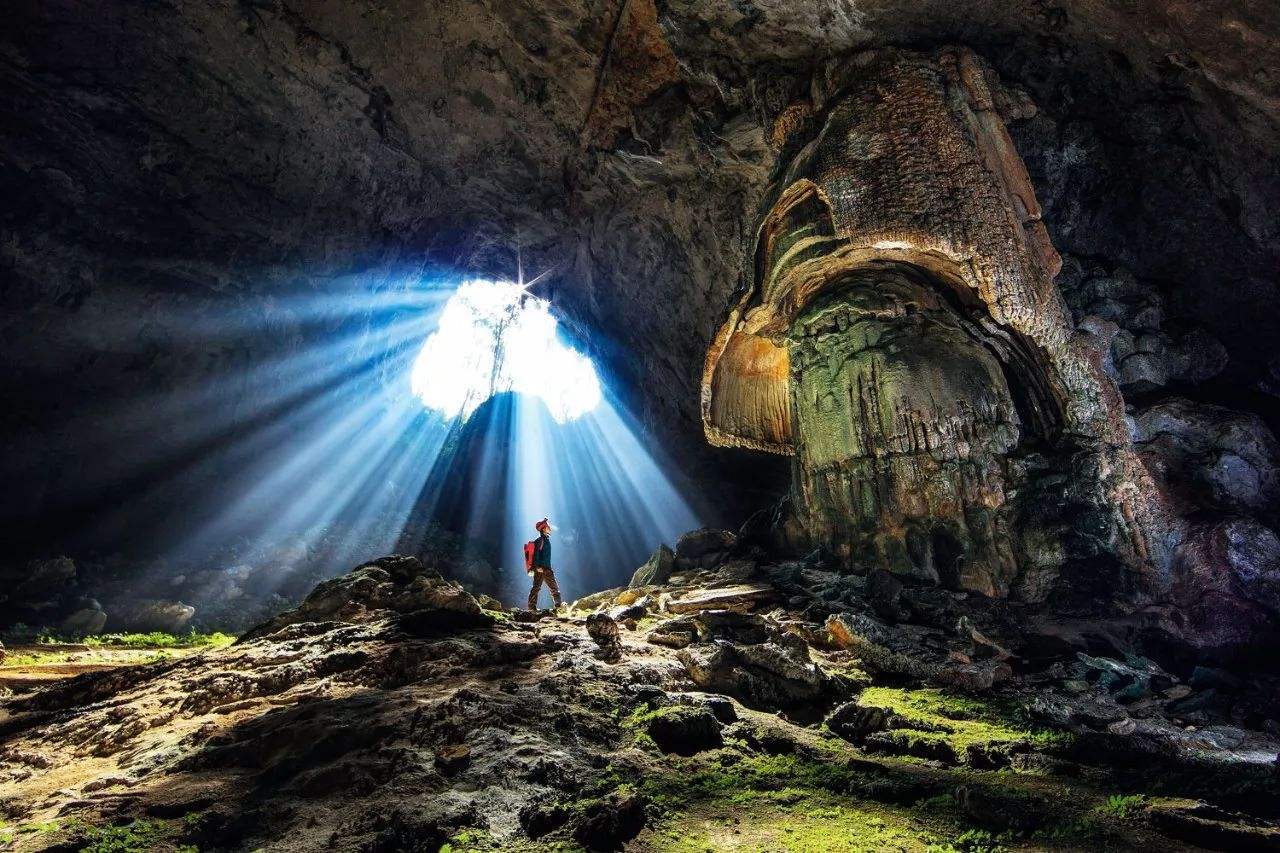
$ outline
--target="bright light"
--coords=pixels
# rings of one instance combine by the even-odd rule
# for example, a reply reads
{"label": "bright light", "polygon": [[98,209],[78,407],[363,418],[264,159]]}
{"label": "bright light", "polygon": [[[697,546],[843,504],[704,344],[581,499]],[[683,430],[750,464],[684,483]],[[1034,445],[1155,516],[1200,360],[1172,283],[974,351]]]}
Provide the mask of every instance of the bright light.
{"label": "bright light", "polygon": [[517,283],[474,280],[464,282],[446,303],[437,330],[426,339],[414,363],[411,375],[411,391],[428,407],[449,416],[467,416],[493,394],[509,391],[538,396],[543,400],[558,423],[572,422],[601,403],[601,388],[591,360],[566,345],[557,335],[557,324],[546,301],[531,296]]}

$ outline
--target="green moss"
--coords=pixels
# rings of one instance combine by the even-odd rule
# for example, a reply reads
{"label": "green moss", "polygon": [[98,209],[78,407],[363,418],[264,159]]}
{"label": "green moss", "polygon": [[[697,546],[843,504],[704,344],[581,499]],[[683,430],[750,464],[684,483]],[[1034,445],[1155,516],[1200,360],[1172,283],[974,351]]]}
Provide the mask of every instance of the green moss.
{"label": "green moss", "polygon": [[793,853],[849,853],[853,851],[924,850],[930,841],[940,838],[934,831],[901,810],[856,801],[823,792],[788,787],[773,791],[739,791],[684,814],[674,815],[656,825],[648,848],[683,853],[732,849],[782,851]]}
{"label": "green moss", "polygon": [[482,612],[499,624],[511,624],[513,621],[509,613],[503,610],[499,610],[486,608],[482,608]]}
{"label": "green moss", "polygon": [[792,754],[776,755],[743,755],[735,750],[723,750],[713,759],[702,757],[673,761],[671,772],[648,777],[640,784],[640,791],[656,811],[680,811],[695,802],[748,797],[763,793],[786,791],[841,793],[849,790],[858,775],[842,763],[815,760]]}
{"label": "green moss", "polygon": [[440,853],[482,853],[498,849],[487,830],[469,828],[454,834],[440,849]]}
{"label": "green moss", "polygon": [[82,844],[81,853],[143,853],[154,850],[164,844],[168,849],[172,830],[168,822],[156,820],[136,820],[128,824],[99,827],[86,827],[81,834]]}
{"label": "green moss", "polygon": [[939,689],[917,689],[873,687],[863,691],[859,699],[860,704],[889,708],[900,718],[919,727],[908,729],[913,742],[924,741],[945,742],[960,759],[971,745],[982,746],[1025,741],[1042,748],[1066,745],[1071,737],[1065,733],[1032,728],[1022,719],[1019,709],[997,702],[984,702],[973,698],[954,695]]}
{"label": "green moss", "polygon": [[648,732],[652,722],[659,719],[674,718],[699,712],[687,705],[671,705],[652,709],[640,707],[621,717],[621,727],[628,733],[634,745],[648,751],[661,751]]}

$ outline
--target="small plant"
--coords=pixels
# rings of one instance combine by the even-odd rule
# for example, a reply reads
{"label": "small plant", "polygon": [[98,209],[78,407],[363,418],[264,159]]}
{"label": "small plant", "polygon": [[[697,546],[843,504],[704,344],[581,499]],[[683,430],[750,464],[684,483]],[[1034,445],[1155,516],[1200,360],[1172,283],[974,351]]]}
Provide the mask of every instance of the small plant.
{"label": "small plant", "polygon": [[1132,814],[1144,807],[1146,803],[1146,797],[1142,795],[1112,795],[1098,808],[1104,813],[1115,818],[1122,820],[1126,819]]}
{"label": "small plant", "polygon": [[93,647],[124,647],[156,649],[177,648],[219,647],[229,645],[235,641],[235,636],[219,632],[201,633],[193,631],[183,635],[178,635],[157,631],[142,633],[118,633],[88,636],[83,639],[84,644]]}
{"label": "small plant", "polygon": [[168,839],[171,831],[169,826],[165,821],[149,820],[136,820],[128,824],[99,827],[88,827],[83,831],[81,853],[142,853],[153,849]]}
{"label": "small plant", "polygon": [[997,837],[985,830],[973,828],[965,831],[949,844],[937,845],[930,845],[927,849],[927,853],[1000,853],[1006,849],[1002,843],[1003,836]]}
{"label": "small plant", "polygon": [[485,851],[493,849],[488,832],[480,829],[464,829],[454,834],[440,849],[440,853],[471,853],[471,851]]}

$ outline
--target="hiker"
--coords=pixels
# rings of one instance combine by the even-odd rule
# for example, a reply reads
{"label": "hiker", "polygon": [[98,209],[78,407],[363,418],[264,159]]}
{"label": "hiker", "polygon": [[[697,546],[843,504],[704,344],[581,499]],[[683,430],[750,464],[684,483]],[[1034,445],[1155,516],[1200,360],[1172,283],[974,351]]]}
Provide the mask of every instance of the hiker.
{"label": "hiker", "polygon": [[534,581],[528,599],[528,607],[530,611],[536,610],[539,592],[544,581],[547,585],[555,607],[561,606],[561,596],[551,563],[551,544],[550,537],[551,525],[546,517],[535,524],[535,529],[540,535],[536,540],[526,545],[526,564],[527,572]]}

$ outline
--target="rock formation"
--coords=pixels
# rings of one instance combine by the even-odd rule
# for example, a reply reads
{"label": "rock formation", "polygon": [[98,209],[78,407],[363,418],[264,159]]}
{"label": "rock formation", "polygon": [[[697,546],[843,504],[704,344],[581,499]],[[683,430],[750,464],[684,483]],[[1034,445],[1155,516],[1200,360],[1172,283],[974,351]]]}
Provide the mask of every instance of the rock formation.
{"label": "rock formation", "polygon": [[990,72],[972,52],[951,49],[932,56],[874,51],[828,67],[807,96],[779,113],[775,145],[791,155],[769,195],[771,206],[761,221],[747,287],[735,301],[708,354],[703,383],[703,422],[711,442],[795,454],[793,498],[808,543],[826,547],[852,567],[878,567],[1000,597],[1015,589],[1042,597],[1051,583],[1040,576],[1079,558],[1061,539],[1062,518],[1015,507],[1017,496],[1037,492],[1036,481],[1067,476],[1074,481],[1071,512],[1088,506],[1106,528],[1104,551],[1153,591],[1168,585],[1163,505],[1129,445],[1121,398],[1090,337],[1076,334],[1052,279],[1061,268],[1027,174],[999,115]]}
{"label": "rock formation", "polygon": [[[0,840],[15,850],[132,849],[415,850],[669,850],[684,844],[718,847],[729,826],[736,843],[771,848],[815,840],[922,849],[963,839],[1030,847],[1174,849],[1274,849],[1280,840],[1275,767],[1280,740],[1274,677],[1246,683],[1211,667],[1175,674],[1136,654],[1118,635],[1073,638],[1067,625],[1029,619],[1025,606],[911,582],[896,589],[901,619],[893,626],[881,619],[854,579],[807,563],[759,562],[739,556],[708,567],[684,566],[640,601],[630,589],[609,590],[560,614],[485,610],[468,592],[409,557],[386,557],[321,585],[299,607],[257,627],[232,646],[177,660],[98,672],[0,700]],[[738,597],[744,562],[773,599]],[[621,624],[606,612],[619,606],[640,611]]]}

